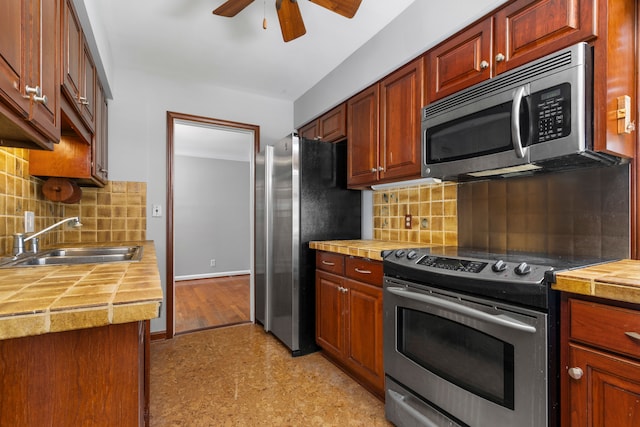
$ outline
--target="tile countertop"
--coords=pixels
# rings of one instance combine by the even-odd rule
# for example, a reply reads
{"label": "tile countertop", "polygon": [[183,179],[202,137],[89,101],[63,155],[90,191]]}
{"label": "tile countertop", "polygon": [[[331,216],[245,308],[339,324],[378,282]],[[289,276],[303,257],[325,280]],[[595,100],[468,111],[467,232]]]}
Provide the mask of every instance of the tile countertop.
{"label": "tile countertop", "polygon": [[560,291],[569,292],[582,295],[598,297],[622,302],[635,303],[640,303],[640,261],[627,259],[573,270],[562,271],[555,274],[556,279],[551,288]]}
{"label": "tile countertop", "polygon": [[118,262],[99,264],[86,264],[7,268],[0,270],[0,340],[34,335],[152,319],[158,316],[163,296],[153,240],[141,242],[115,242],[72,246],[87,246],[143,245],[143,258],[136,262]]}
{"label": "tile countertop", "polygon": [[381,253],[385,250],[401,249],[421,247],[427,247],[432,246],[427,244],[393,241],[371,240],[334,240],[330,241],[313,241],[309,243],[311,249],[313,249],[372,259],[382,261]]}

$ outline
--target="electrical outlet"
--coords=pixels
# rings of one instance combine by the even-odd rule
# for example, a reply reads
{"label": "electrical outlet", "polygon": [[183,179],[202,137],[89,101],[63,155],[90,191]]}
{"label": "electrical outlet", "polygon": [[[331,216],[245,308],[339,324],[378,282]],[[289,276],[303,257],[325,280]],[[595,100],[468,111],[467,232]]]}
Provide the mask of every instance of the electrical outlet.
{"label": "electrical outlet", "polygon": [[405,217],[405,228],[407,229],[411,229],[412,227],[412,215],[410,214],[406,214]]}
{"label": "electrical outlet", "polygon": [[215,267],[216,265],[216,261],[215,259],[211,259],[210,262],[210,267]]}
{"label": "electrical outlet", "polygon": [[155,204],[153,205],[152,206],[152,217],[161,217],[162,215],[162,210],[161,205]]}

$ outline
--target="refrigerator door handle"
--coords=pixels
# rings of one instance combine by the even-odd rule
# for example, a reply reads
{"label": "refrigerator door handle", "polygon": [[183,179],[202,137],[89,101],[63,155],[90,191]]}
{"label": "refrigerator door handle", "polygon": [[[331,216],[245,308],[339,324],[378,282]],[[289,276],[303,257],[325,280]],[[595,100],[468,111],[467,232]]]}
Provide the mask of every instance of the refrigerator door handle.
{"label": "refrigerator door handle", "polygon": [[272,201],[273,193],[273,164],[274,150],[273,146],[267,146],[265,152],[265,240],[266,244],[265,251],[265,312],[264,327],[265,331],[271,331],[271,309],[273,266],[272,236],[273,234],[273,205]]}

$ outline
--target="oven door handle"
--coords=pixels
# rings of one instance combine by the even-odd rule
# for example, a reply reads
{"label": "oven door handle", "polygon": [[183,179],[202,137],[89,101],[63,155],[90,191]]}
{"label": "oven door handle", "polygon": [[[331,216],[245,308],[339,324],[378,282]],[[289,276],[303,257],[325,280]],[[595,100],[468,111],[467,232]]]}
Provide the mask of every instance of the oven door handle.
{"label": "oven door handle", "polygon": [[536,327],[524,323],[505,315],[492,315],[476,309],[435,297],[418,293],[399,287],[389,287],[385,289],[395,295],[425,303],[432,304],[441,308],[480,320],[521,331],[531,333],[536,333]]}

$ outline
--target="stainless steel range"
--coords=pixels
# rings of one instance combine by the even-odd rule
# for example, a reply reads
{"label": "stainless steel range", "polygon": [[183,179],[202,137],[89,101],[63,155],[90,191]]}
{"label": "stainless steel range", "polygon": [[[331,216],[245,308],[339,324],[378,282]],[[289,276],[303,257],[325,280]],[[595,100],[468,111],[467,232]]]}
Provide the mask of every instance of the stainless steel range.
{"label": "stainless steel range", "polygon": [[458,426],[489,427],[504,426],[533,427],[558,425],[559,384],[558,379],[558,295],[548,287],[554,271],[594,263],[586,260],[551,259],[529,254],[492,254],[455,248],[395,250],[384,257],[384,362],[386,377],[386,417],[397,426]]}

